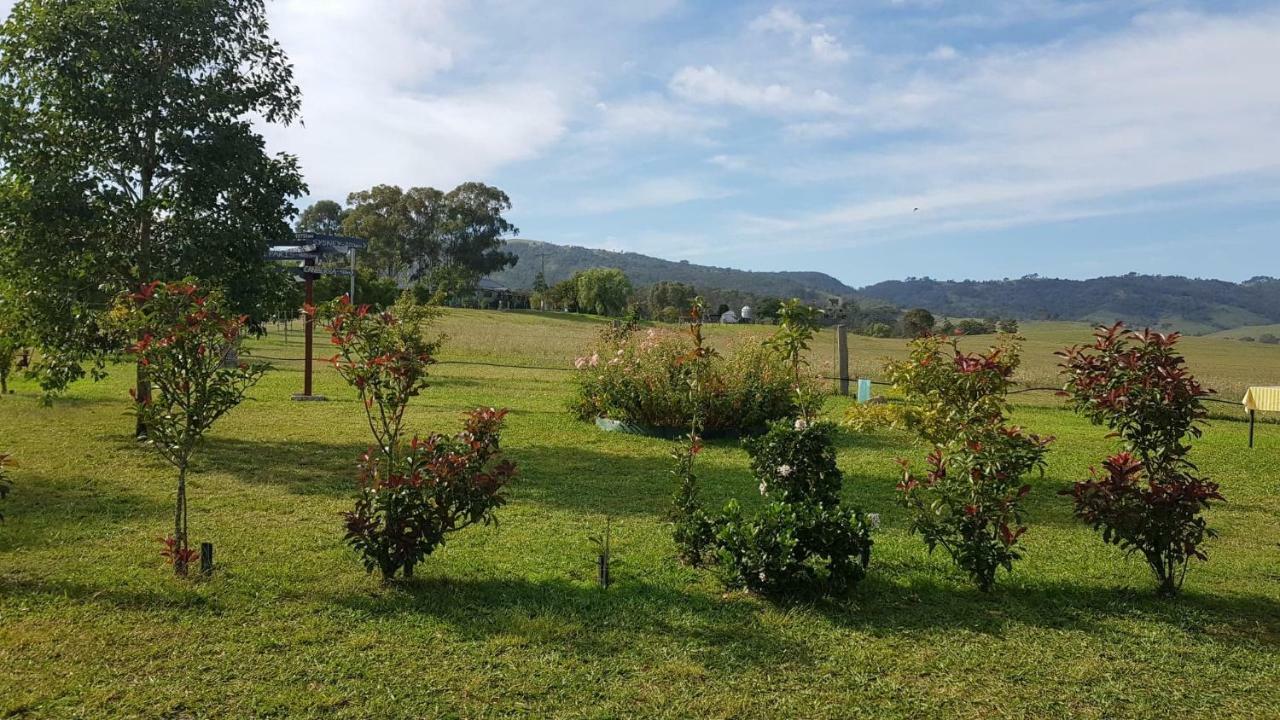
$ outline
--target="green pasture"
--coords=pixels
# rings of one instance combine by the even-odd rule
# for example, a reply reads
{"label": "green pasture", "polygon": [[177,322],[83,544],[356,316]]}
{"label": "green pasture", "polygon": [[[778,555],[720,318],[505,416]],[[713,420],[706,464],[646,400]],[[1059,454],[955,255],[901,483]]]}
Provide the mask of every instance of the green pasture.
{"label": "green pasture", "polygon": [[[315,384],[328,403],[297,403],[301,362],[287,359],[214,429],[198,456],[190,491],[192,540],[214,542],[219,570],[208,581],[176,581],[159,556],[159,538],[171,525],[173,472],[131,439],[125,367],[101,383],[82,382],[48,408],[28,380],[0,402],[0,445],[17,459],[0,535],[0,718],[634,718],[1276,718],[1280,703],[1280,425],[1260,425],[1257,449],[1246,449],[1244,423],[1216,418],[1192,456],[1230,500],[1208,514],[1221,536],[1207,544],[1211,560],[1193,567],[1181,598],[1158,600],[1145,565],[1106,545],[1072,518],[1062,491],[1113,448],[1102,432],[1062,409],[1050,392],[1021,395],[1014,419],[1035,432],[1057,436],[1045,476],[1033,479],[1025,560],[988,595],[979,594],[942,556],[928,556],[895,503],[896,457],[921,458],[924,449],[897,433],[843,434],[839,443],[846,501],[882,515],[868,579],[846,598],[773,602],[725,590],[714,574],[678,565],[663,517],[672,490],[668,442],[601,432],[565,413],[572,358],[595,337],[599,321],[564,315],[451,310],[439,325],[449,336],[431,387],[410,409],[410,425],[422,432],[454,430],[466,408],[488,404],[512,409],[502,443],[522,472],[496,527],[467,529],[420,567],[414,581],[384,587],[342,543],[340,512],[351,504],[355,458],[368,440],[360,406],[330,368],[319,367]],[[1280,384],[1280,348],[1197,336],[1183,344],[1193,370],[1231,401],[1249,384]],[[697,459],[705,494],[714,506],[734,496],[750,507],[761,500],[739,445],[719,440]],[[1027,324],[1025,384],[1055,384],[1053,349],[1089,337],[1082,323]],[[596,588],[590,535],[601,529],[612,520],[616,586]],[[880,358],[903,351],[902,340],[851,339],[855,373],[877,375]],[[302,345],[295,325],[286,344],[280,329],[252,346],[261,357],[298,358]],[[709,327],[712,342],[725,346],[769,331],[761,327]],[[827,330],[814,345],[815,368],[829,371],[832,337]],[[847,400],[832,398],[826,411],[837,418]]]}

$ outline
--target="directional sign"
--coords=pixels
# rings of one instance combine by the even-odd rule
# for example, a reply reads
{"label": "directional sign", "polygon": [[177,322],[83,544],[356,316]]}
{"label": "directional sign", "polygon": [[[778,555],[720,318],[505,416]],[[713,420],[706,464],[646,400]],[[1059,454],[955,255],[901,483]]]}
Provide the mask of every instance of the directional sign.
{"label": "directional sign", "polygon": [[317,267],[301,267],[292,269],[305,275],[319,275],[342,276],[351,276],[353,272],[349,269]]}
{"label": "directional sign", "polygon": [[305,252],[298,250],[268,250],[266,258],[269,260],[304,260],[315,259],[320,256],[313,252]]}
{"label": "directional sign", "polygon": [[366,240],[352,237],[303,232],[296,235],[299,241],[315,244],[329,249],[345,251],[352,248],[363,249],[367,244]]}

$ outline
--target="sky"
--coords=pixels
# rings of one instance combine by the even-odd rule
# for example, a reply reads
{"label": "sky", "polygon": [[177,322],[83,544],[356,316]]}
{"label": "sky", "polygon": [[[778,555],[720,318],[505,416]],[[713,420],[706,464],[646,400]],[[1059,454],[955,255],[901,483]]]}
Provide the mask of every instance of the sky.
{"label": "sky", "polygon": [[531,0],[268,0],[272,30],[291,57],[303,95],[301,124],[263,128],[270,149],[298,155],[313,199],[337,199],[379,183],[447,188],[472,179],[507,191],[522,237],[756,270],[821,270],[855,286],[910,276],[986,279],[1030,275],[1080,278],[1133,271],[1239,280],[1280,271],[1280,2],[1116,0],[870,0],[770,2]]}

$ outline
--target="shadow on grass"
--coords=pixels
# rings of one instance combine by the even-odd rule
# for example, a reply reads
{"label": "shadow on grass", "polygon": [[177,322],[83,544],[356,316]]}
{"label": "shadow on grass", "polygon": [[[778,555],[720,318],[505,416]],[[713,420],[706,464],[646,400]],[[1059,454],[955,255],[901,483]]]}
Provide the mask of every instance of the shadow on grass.
{"label": "shadow on grass", "polygon": [[246,483],[281,486],[294,493],[305,495],[351,496],[355,486],[355,462],[366,446],[354,444],[337,444],[298,440],[278,441],[253,440],[249,441],[227,438],[208,438],[202,445],[196,462],[198,467],[216,468],[220,472],[232,473]]}
{"label": "shadow on grass", "polygon": [[70,545],[106,534],[135,520],[172,516],[172,507],[168,501],[134,494],[115,485],[101,486],[92,478],[41,474],[24,470],[13,474],[14,487],[5,501],[5,522],[0,528],[0,551]]}
{"label": "shadow on grass", "polygon": [[641,582],[624,581],[607,592],[593,586],[565,581],[534,582],[517,578],[468,580],[426,577],[401,581],[372,593],[341,596],[332,601],[367,618],[403,618],[407,616],[428,616],[449,624],[458,633],[471,640],[506,638],[515,643],[536,643],[567,650],[584,657],[598,658],[627,653],[642,634],[645,642],[658,642],[671,648],[699,648],[699,661],[717,667],[737,667],[775,663],[784,658],[789,662],[812,663],[807,645],[759,622],[760,604],[744,597],[726,600],[713,596],[683,592]]}
{"label": "shadow on grass", "polygon": [[1280,599],[1257,595],[1215,595],[1186,590],[1173,600],[1156,596],[1153,587],[1104,587],[1059,583],[1024,585],[1006,583],[987,594],[937,575],[914,571],[908,583],[896,583],[882,574],[872,573],[849,600],[843,603],[824,602],[813,605],[837,625],[884,636],[949,628],[1002,637],[1009,627],[1024,626],[1103,635],[1125,631],[1113,621],[1125,619],[1158,623],[1183,632],[1188,638],[1235,644],[1280,647]]}
{"label": "shadow on grass", "polygon": [[[49,600],[56,599],[99,605],[118,610],[171,610],[217,612],[221,609],[219,601],[198,592],[192,581],[174,581],[168,588],[133,588],[116,585],[100,586],[62,579],[36,578],[24,575],[0,575],[0,595],[13,599]],[[165,573],[166,569],[158,568],[156,573]]]}

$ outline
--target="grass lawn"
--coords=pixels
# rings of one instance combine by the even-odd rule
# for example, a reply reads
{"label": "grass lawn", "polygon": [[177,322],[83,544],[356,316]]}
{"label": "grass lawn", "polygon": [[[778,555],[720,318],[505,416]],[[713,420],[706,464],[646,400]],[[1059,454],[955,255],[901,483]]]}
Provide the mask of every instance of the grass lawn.
{"label": "grass lawn", "polygon": [[[679,566],[663,518],[672,488],[666,441],[602,433],[568,417],[568,373],[495,365],[565,366],[598,327],[585,318],[456,311],[445,317],[446,361],[434,370],[435,383],[410,409],[412,428],[454,430],[464,409],[483,404],[512,408],[503,445],[523,470],[497,527],[467,529],[419,568],[415,581],[384,587],[341,542],[340,512],[351,504],[354,459],[368,441],[360,406],[328,367],[316,375],[328,403],[291,403],[302,382],[298,362],[284,362],[220,423],[198,455],[190,492],[193,540],[215,542],[219,570],[208,582],[177,582],[161,562],[157,540],[171,525],[174,473],[129,438],[126,371],[100,383],[81,383],[51,408],[42,407],[29,382],[0,401],[0,447],[17,458],[0,541],[0,717],[48,718],[369,717],[1184,718],[1276,718],[1280,709],[1280,425],[1260,424],[1257,449],[1245,448],[1245,424],[1217,419],[1192,455],[1230,500],[1209,515],[1221,536],[1207,545],[1211,561],[1194,566],[1180,599],[1157,600],[1148,570],[1073,520],[1061,491],[1112,448],[1102,432],[1059,408],[1047,394],[1024,395],[1015,419],[1035,432],[1056,435],[1046,476],[1033,480],[1025,560],[988,596],[975,591],[942,556],[929,557],[894,502],[895,457],[924,455],[904,434],[842,435],[840,453],[847,501],[883,515],[868,579],[845,599],[779,604],[724,590],[713,573]],[[1194,370],[1218,387],[1280,382],[1278,349],[1212,338],[1191,338],[1185,345]],[[733,496],[752,506],[760,501],[740,446],[724,440],[698,456],[704,493],[714,506]],[[1029,325],[1026,382],[1053,381],[1051,348],[1088,337],[1083,324]],[[616,586],[596,589],[590,535],[609,515],[613,520]],[[903,343],[856,338],[854,367],[865,372]],[[283,358],[301,353],[296,332],[285,347],[279,334],[257,344],[260,354]],[[708,329],[723,344],[765,328]]]}

